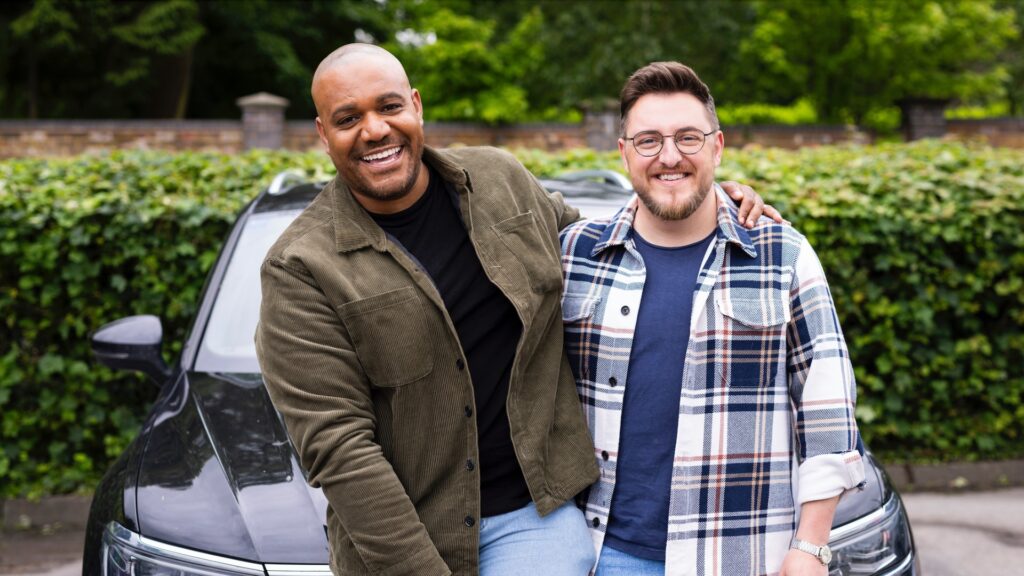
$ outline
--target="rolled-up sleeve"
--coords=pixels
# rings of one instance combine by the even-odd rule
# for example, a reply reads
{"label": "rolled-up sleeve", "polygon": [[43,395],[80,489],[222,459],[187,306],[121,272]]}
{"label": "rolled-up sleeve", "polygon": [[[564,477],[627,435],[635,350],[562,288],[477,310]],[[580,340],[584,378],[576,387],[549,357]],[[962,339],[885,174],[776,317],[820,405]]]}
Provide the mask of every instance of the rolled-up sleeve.
{"label": "rolled-up sleeve", "polygon": [[858,430],[854,416],[856,401],[856,385],[848,351],[822,267],[811,245],[804,239],[796,262],[790,294],[792,318],[788,327],[788,364],[789,388],[793,403],[798,469],[798,503],[830,498],[861,485],[864,481],[863,457],[858,449]]}

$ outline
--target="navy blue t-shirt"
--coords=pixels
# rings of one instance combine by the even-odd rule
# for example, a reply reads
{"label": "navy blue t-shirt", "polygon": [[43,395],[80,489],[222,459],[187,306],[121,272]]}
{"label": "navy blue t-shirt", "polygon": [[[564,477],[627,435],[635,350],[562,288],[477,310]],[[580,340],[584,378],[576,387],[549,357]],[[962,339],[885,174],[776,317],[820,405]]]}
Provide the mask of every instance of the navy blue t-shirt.
{"label": "navy blue t-shirt", "polygon": [[646,279],[638,313],[625,386],[615,485],[604,544],[622,552],[651,560],[664,561],[665,555],[671,483],[685,353],[687,348],[693,297],[704,256],[715,232],[697,243],[681,247],[664,248],[647,243],[634,229],[633,239],[646,267]]}

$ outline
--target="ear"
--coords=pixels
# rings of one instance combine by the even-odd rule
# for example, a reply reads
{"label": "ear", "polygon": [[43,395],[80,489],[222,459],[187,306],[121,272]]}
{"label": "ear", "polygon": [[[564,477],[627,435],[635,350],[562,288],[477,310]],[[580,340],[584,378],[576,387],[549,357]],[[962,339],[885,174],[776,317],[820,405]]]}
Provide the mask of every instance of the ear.
{"label": "ear", "polygon": [[617,142],[618,144],[618,148],[620,153],[620,157],[623,163],[623,166],[627,174],[629,174],[629,167],[626,155],[626,143],[624,139],[620,137]]}
{"label": "ear", "polygon": [[420,124],[423,125],[423,111],[420,93],[414,88],[412,91],[412,101],[414,109],[419,118]]}
{"label": "ear", "polygon": [[720,164],[723,156],[724,144],[724,132],[720,129],[716,132],[715,141],[714,164],[717,168]]}
{"label": "ear", "polygon": [[315,120],[315,125],[321,142],[325,148],[328,148],[328,143],[325,131],[325,128],[319,116],[317,116]]}

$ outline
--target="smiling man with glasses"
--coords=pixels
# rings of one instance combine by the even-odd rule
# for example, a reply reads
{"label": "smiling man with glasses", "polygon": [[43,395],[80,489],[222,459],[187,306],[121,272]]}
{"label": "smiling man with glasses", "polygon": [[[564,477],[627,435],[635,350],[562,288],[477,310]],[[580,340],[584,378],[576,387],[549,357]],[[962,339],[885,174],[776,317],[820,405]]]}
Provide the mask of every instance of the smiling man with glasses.
{"label": "smiling man with glasses", "polygon": [[646,65],[631,76],[622,92],[620,154],[638,196],[611,218],[578,222],[561,233],[565,287],[563,302],[566,348],[593,438],[601,476],[587,494],[585,512],[598,553],[596,576],[779,574],[783,576],[825,576],[830,555],[827,544],[834,511],[841,494],[863,483],[864,473],[854,418],[855,382],[847,351],[820,262],[804,237],[790,227],[761,218],[750,231],[742,226],[737,211],[713,179],[725,147],[710,91],[691,69],[673,61]]}

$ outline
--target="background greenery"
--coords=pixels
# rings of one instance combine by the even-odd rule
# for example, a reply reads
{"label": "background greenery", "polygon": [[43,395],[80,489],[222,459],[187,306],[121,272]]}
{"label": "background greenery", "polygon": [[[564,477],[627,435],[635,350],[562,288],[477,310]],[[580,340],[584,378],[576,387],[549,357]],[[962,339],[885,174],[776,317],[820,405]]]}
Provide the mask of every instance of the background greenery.
{"label": "background greenery", "polygon": [[[860,392],[858,416],[869,445],[886,460],[997,459],[1024,454],[1020,423],[1024,418],[1024,259],[1024,151],[926,142],[865,147],[825,147],[794,152],[777,150],[728,150],[718,176],[750,183],[811,239],[827,272],[853,358]],[[67,492],[90,487],[134,435],[156,390],[137,376],[113,373],[90,360],[87,335],[104,323],[129,314],[152,313],[163,317],[169,360],[177,356],[206,275],[238,210],[282,168],[299,169],[312,178],[327,179],[333,170],[323,154],[253,152],[239,156],[192,153],[117,152],[107,156],[0,161],[0,393],[0,496]],[[583,168],[620,168],[617,154],[578,149],[556,154],[523,150],[515,153],[538,176]]]}
{"label": "background greenery", "polygon": [[248,1],[150,0],[17,0],[0,5],[0,118],[236,118],[235,98],[265,90],[291,99],[290,118],[313,118],[308,82],[319,61],[338,45],[356,40],[379,42],[394,51],[406,65],[413,84],[421,89],[429,120],[472,120],[492,123],[579,118],[581,106],[606,107],[632,71],[653,60],[678,60],[693,66],[713,90],[728,122],[841,122],[890,131],[899,123],[898,100],[909,97],[947,98],[975,113],[1024,115],[1024,42],[1020,41],[1024,0],[340,0]]}

